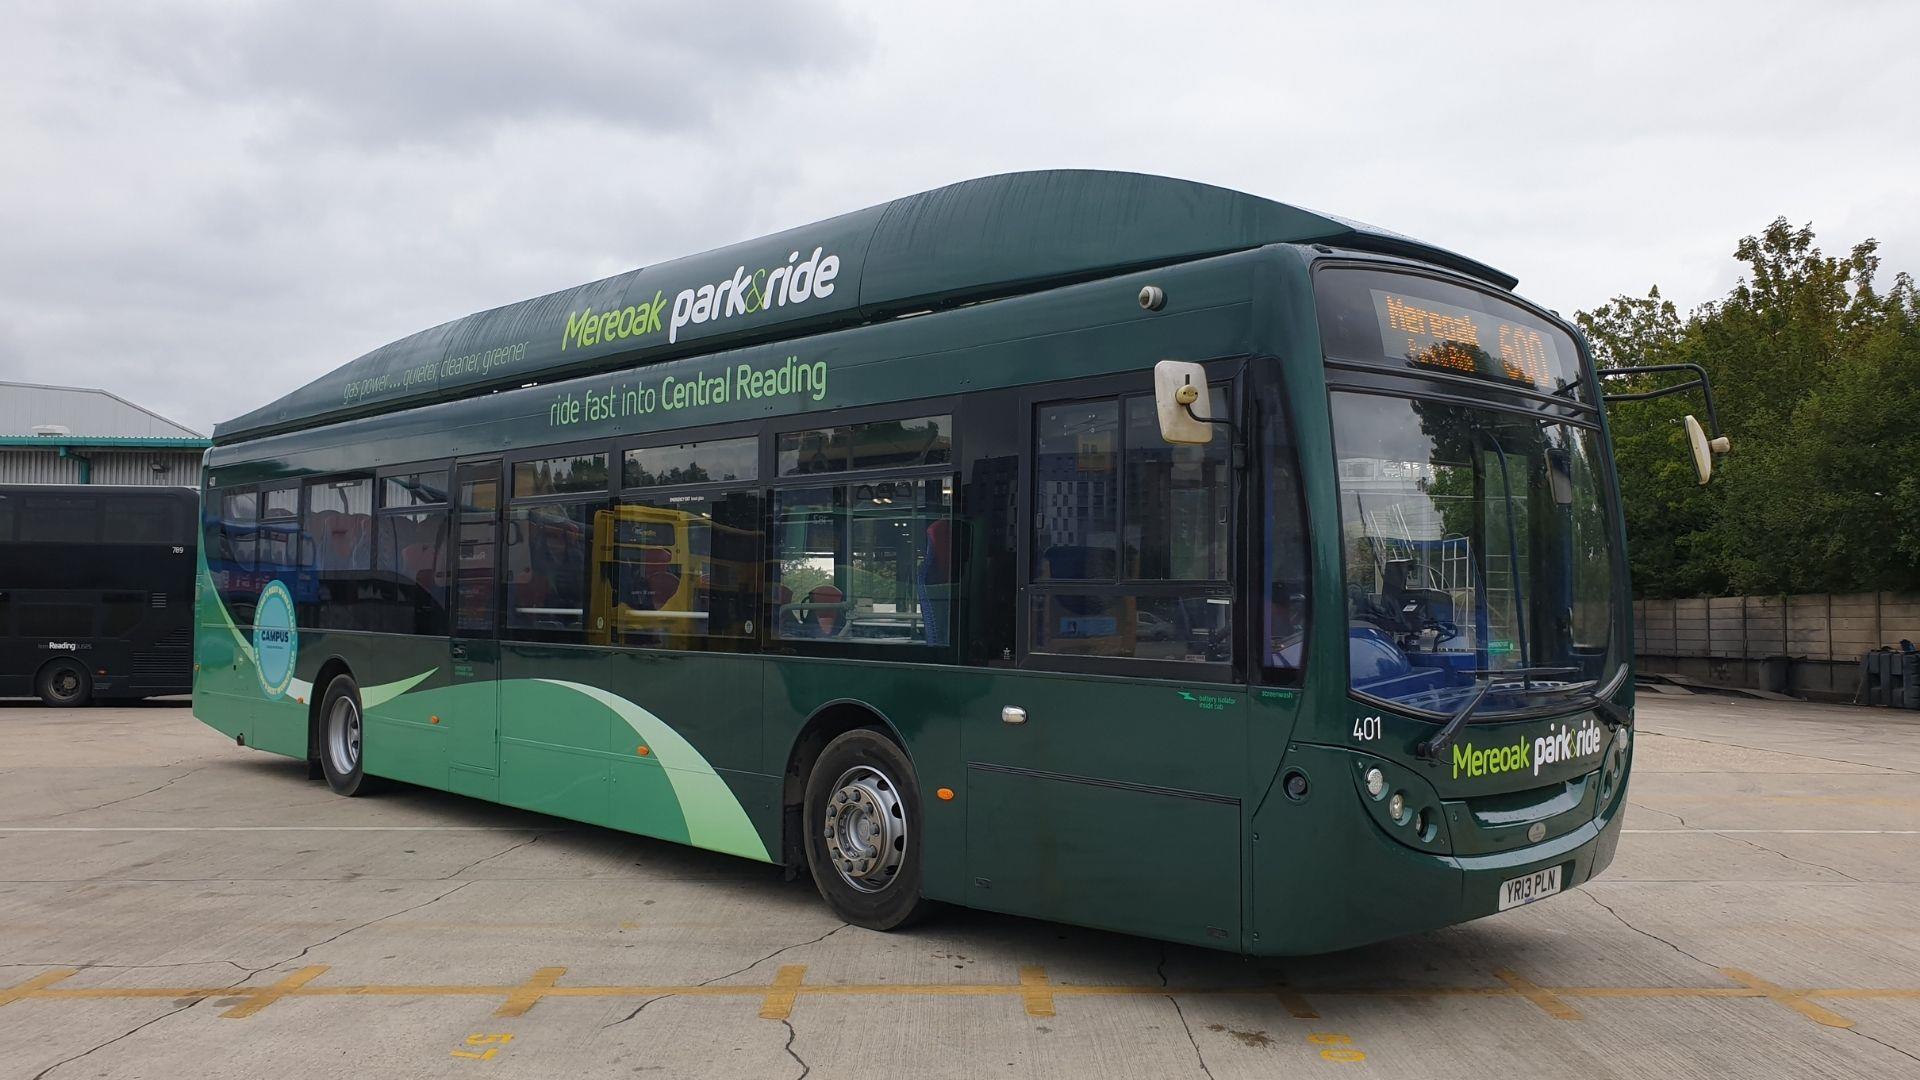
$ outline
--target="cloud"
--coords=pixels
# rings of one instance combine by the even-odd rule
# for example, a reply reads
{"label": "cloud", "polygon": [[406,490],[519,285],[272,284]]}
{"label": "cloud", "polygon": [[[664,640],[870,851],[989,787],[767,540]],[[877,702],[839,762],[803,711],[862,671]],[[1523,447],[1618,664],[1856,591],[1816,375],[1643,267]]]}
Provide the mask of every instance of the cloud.
{"label": "cloud", "polygon": [[759,186],[751,147],[731,148],[715,134],[800,92],[824,68],[859,64],[871,41],[864,27],[829,10],[802,15],[784,8],[726,16],[695,8],[593,2],[541,5],[537,16],[502,4],[46,6],[23,13],[0,55],[0,236],[0,339],[13,343],[0,371],[52,381],[100,383],[200,427],[247,410],[385,341],[461,314],[712,245],[711,228],[738,212],[721,205],[737,185]]}
{"label": "cloud", "polygon": [[355,0],[323,4],[281,1],[237,3],[221,1],[175,6],[65,8],[56,26],[72,39],[117,55],[150,79],[216,106],[241,102],[273,110],[283,136],[302,140],[340,139],[368,144],[454,143],[486,139],[502,125],[588,120],[631,132],[684,132],[724,123],[727,113],[754,109],[770,86],[855,61],[865,43],[836,11],[771,4],[744,10],[625,0],[574,0],[533,5],[496,0],[431,0],[402,4]]}
{"label": "cloud", "polygon": [[1912,4],[1620,5],[1603,13],[1384,3],[1366,12],[1288,4],[1058,6],[990,0],[971,5],[672,5],[594,0],[541,4],[180,2],[123,6],[70,0],[17,7],[0,36],[0,376],[102,385],[198,428],[252,409],[378,345],[453,317],[974,176],[1021,168],[1098,167],[1182,175],[1372,222],[1459,250],[1519,275],[1523,292],[1566,313],[1656,283],[1683,306],[1716,296],[1737,273],[1732,246],[1779,215],[1814,224],[1827,251],[1880,236],[1885,278],[1920,265],[1910,179],[1920,173],[1920,114],[1903,107],[1920,13]]}

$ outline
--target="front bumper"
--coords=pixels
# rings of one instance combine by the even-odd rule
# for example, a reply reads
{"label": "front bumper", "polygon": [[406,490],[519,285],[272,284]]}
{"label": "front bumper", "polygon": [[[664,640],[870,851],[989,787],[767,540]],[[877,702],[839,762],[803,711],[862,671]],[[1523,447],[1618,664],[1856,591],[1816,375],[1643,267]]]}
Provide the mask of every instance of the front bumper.
{"label": "front bumper", "polygon": [[1570,889],[1591,879],[1613,861],[1622,825],[1628,785],[1625,777],[1592,818],[1538,843],[1477,854],[1446,854],[1416,850],[1389,835],[1363,808],[1348,779],[1356,754],[1345,748],[1299,745],[1288,754],[1286,768],[1305,772],[1312,782],[1307,799],[1295,803],[1276,792],[1255,815],[1251,858],[1252,894],[1244,951],[1256,955],[1301,955],[1329,952],[1473,920],[1497,912],[1500,884],[1512,878],[1557,865],[1563,867],[1562,889]]}

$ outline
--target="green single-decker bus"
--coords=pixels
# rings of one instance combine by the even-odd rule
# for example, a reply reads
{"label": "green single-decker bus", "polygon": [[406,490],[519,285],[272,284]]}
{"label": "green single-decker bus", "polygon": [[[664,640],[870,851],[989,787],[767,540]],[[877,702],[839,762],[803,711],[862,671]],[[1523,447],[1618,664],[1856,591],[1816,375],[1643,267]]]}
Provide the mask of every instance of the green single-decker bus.
{"label": "green single-decker bus", "polygon": [[1039,171],[980,178],[454,320],[379,348],[216,430],[203,473],[194,714],[242,745],[303,760],[343,796],[396,780],[809,872],[832,911],[855,925],[890,930],[939,901],[1258,955],[1325,952],[1486,916],[1583,884],[1612,860],[1622,824],[1632,722],[1629,596],[1617,480],[1591,351],[1567,321],[1514,295],[1515,278],[1472,259],[1396,234],[1216,186],[1111,171]]}

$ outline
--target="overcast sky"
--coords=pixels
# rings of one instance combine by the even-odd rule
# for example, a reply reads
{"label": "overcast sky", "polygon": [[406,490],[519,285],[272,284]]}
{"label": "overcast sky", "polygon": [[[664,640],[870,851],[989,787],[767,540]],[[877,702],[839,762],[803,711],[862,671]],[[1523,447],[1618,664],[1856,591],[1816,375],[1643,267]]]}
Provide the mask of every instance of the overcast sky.
{"label": "overcast sky", "polygon": [[383,343],[453,317],[967,178],[1023,168],[1098,167],[1160,173],[1218,184],[1363,220],[1451,247],[1518,275],[1523,293],[1565,313],[1656,284],[1685,307],[1721,294],[1738,278],[1733,245],[1780,215],[1813,225],[1829,253],[1877,236],[1886,273],[1920,270],[1920,5],[1911,2],[1688,5],[1201,3],[757,5],[609,2],[90,3],[0,1],[0,378],[105,387],[204,431]]}

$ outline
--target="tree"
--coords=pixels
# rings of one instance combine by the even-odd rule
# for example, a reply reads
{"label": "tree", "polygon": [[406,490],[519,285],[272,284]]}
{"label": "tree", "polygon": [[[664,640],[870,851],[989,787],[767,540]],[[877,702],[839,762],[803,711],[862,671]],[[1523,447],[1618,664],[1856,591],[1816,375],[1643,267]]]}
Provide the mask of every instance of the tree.
{"label": "tree", "polygon": [[[1877,243],[1864,240],[1843,257],[1828,257],[1816,246],[1811,226],[1793,228],[1783,217],[1734,249],[1748,271],[1728,295],[1683,317],[1654,287],[1646,298],[1619,297],[1576,318],[1602,367],[1681,362],[1700,363],[1713,378],[1722,423],[1735,449],[1717,462],[1714,485],[1702,490],[1694,480],[1679,417],[1700,407],[1686,396],[1617,405],[1608,410],[1627,517],[1635,590],[1641,596],[1896,590],[1920,588],[1920,308],[1912,279],[1903,273],[1883,292],[1876,289]],[[1621,381],[1648,387],[1655,380],[1642,377]]]}

